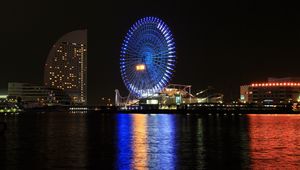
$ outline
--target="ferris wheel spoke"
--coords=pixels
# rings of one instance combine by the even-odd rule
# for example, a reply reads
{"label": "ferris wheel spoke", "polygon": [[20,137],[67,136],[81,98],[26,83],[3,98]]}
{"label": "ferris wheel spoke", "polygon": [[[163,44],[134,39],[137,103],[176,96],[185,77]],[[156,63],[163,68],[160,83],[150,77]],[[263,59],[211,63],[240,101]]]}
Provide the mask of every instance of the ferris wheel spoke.
{"label": "ferris wheel spoke", "polygon": [[125,61],[125,67],[126,69],[130,69],[131,67],[135,67],[135,65],[139,62],[133,61]]}
{"label": "ferris wheel spoke", "polygon": [[124,57],[125,59],[130,60],[130,59],[134,60],[143,59],[141,57],[130,55],[132,56],[128,56]]}
{"label": "ferris wheel spoke", "polygon": [[[161,54],[156,54],[151,56],[151,58],[155,59],[166,58],[170,58],[169,55],[169,53],[159,53]],[[123,58],[127,59],[141,59],[142,57],[140,55],[131,53],[127,53],[128,54],[124,56],[127,56]]]}
{"label": "ferris wheel spoke", "polygon": [[153,84],[150,82],[154,81],[153,78],[154,77],[150,75],[152,74],[150,74],[148,69],[146,70],[148,78],[147,80],[148,82],[147,83],[148,85]]}
{"label": "ferris wheel spoke", "polygon": [[151,74],[149,70],[147,70],[147,73],[148,75],[151,79],[151,81],[156,81],[161,78],[158,76],[163,74],[163,71],[162,70],[157,68],[158,67],[153,67],[155,68],[151,69]]}
{"label": "ferris wheel spoke", "polygon": [[146,69],[144,74],[142,74],[141,79],[145,81],[143,81],[143,87],[144,85],[145,89],[150,89],[151,85],[152,87],[153,85],[152,81],[153,83],[153,79],[151,75],[152,74],[150,74],[148,69]]}
{"label": "ferris wheel spoke", "polygon": [[127,74],[127,77],[133,76],[134,75],[134,71],[133,73],[132,69],[128,68],[125,70]]}
{"label": "ferris wheel spoke", "polygon": [[168,61],[164,58],[160,58],[158,59],[154,59],[154,63],[166,64]]}
{"label": "ferris wheel spoke", "polygon": [[[170,51],[171,50],[168,50],[161,52],[157,54],[150,56],[153,58],[157,57],[158,56],[163,55],[161,56],[168,55]],[[158,58],[160,58],[159,56]]]}
{"label": "ferris wheel spoke", "polygon": [[156,65],[158,69],[162,74],[162,75],[166,72],[167,68],[167,66],[166,65],[162,66],[161,64],[156,64]]}
{"label": "ferris wheel spoke", "polygon": [[135,44],[136,40],[135,39],[137,38],[134,37],[129,40],[128,41],[128,42],[123,44],[123,46],[126,50],[130,50],[134,51],[138,50],[135,48],[137,47],[131,44]]}
{"label": "ferris wheel spoke", "polygon": [[125,54],[138,55],[139,55],[137,51],[135,50],[129,49],[125,51]]}
{"label": "ferris wheel spoke", "polygon": [[167,53],[166,55],[158,57],[153,57],[153,59],[167,59],[171,57],[167,56]]}
{"label": "ferris wheel spoke", "polygon": [[131,69],[132,70],[128,70],[128,73],[130,81],[134,80],[134,78],[135,80],[137,76],[136,72],[135,72]]}
{"label": "ferris wheel spoke", "polygon": [[126,67],[129,69],[132,69],[132,71],[135,70],[137,65],[141,63],[139,62],[132,62],[128,63]]}
{"label": "ferris wheel spoke", "polygon": [[133,69],[135,68],[129,68],[129,67],[133,67],[133,64],[130,64],[129,66],[126,71],[127,71],[128,74],[130,79],[132,79],[136,78],[137,74],[137,72]]}
{"label": "ferris wheel spoke", "polygon": [[135,62],[139,60],[141,60],[141,58],[133,57],[124,57],[125,62]]}
{"label": "ferris wheel spoke", "polygon": [[142,58],[137,55],[133,54],[127,54],[122,57],[125,59],[140,59]]}
{"label": "ferris wheel spoke", "polygon": [[139,90],[143,88],[140,87],[142,87],[144,82],[141,80],[143,80],[142,77],[144,75],[140,74],[137,74],[137,78],[135,79],[136,83],[134,83],[138,85],[138,88]]}

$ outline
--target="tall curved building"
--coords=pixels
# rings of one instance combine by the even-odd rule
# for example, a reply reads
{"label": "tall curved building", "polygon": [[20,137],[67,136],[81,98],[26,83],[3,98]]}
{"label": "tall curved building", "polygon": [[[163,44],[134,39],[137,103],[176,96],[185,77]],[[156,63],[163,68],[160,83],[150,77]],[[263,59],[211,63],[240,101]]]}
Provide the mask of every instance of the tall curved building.
{"label": "tall curved building", "polygon": [[77,30],[66,34],[59,39],[53,46],[49,54],[45,65],[44,76],[44,82],[45,86],[52,87],[64,90],[70,97],[73,105],[87,105],[87,30]]}

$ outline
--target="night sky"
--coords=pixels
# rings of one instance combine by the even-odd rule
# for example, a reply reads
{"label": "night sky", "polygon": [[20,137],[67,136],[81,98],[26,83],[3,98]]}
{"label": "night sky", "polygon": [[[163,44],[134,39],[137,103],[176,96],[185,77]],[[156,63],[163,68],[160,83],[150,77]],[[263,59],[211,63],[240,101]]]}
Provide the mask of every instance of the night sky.
{"label": "night sky", "polygon": [[186,0],[180,1],[110,1],[106,2],[70,1],[44,1],[20,0],[18,1],[5,1],[1,3],[0,17],[1,23],[0,31],[1,35],[0,47],[1,51],[0,84],[0,89],[7,89],[7,83],[15,81],[20,82],[43,83],[43,66],[52,45],[65,33],[78,29],[88,28],[88,82],[89,104],[97,104],[101,97],[114,97],[114,89],[118,88],[124,96],[128,94],[120,76],[119,65],[119,53],[122,40],[128,29],[137,19],[147,16],[154,16],[159,17],[165,21],[173,32],[176,44],[178,61],[174,78],[171,83],[191,84],[194,92],[211,85],[224,93],[226,99],[237,99],[239,95],[239,85],[254,82],[264,81],[269,77],[300,76],[300,12],[298,4],[291,4],[286,1],[249,1],[245,0],[241,1],[190,1]]}

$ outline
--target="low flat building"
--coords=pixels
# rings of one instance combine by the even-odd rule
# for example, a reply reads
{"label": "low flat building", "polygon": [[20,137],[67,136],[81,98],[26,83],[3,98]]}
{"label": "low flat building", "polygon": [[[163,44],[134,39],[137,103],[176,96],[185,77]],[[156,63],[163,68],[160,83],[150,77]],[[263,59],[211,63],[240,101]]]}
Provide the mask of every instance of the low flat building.
{"label": "low flat building", "polygon": [[293,103],[300,102],[300,78],[292,77],[288,77],[284,78],[268,78],[267,82],[256,83],[252,83],[248,85],[244,85],[240,86],[240,101],[243,103],[275,103],[280,104]]}
{"label": "low flat building", "polygon": [[127,106],[139,107],[143,109],[177,109],[191,104],[206,103],[223,103],[223,94],[216,92],[211,86],[207,89],[203,90],[195,95],[191,94],[191,85],[170,84],[159,93],[143,98],[135,98],[129,95],[128,97],[122,97],[119,92],[119,90],[116,90],[115,102],[115,106],[118,106],[124,108]]}
{"label": "low flat building", "polygon": [[38,85],[27,83],[18,83],[14,82],[12,83],[8,83],[8,98],[13,98],[21,102],[26,106],[31,107],[40,107],[45,106],[60,105],[64,106],[65,105],[70,105],[70,98],[63,90],[59,89],[52,88],[40,85]]}

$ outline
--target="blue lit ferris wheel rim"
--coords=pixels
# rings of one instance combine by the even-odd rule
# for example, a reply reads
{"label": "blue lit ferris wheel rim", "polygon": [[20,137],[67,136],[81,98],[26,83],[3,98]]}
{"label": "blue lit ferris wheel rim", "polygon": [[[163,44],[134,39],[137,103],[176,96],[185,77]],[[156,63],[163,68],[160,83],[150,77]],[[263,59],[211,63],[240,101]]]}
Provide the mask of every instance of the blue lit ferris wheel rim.
{"label": "blue lit ferris wheel rim", "polygon": [[139,20],[131,26],[124,39],[121,49],[120,62],[121,76],[128,90],[134,95],[138,97],[146,97],[158,93],[167,86],[174,72],[176,59],[175,43],[171,32],[168,26],[160,19],[156,17],[146,17]]}

